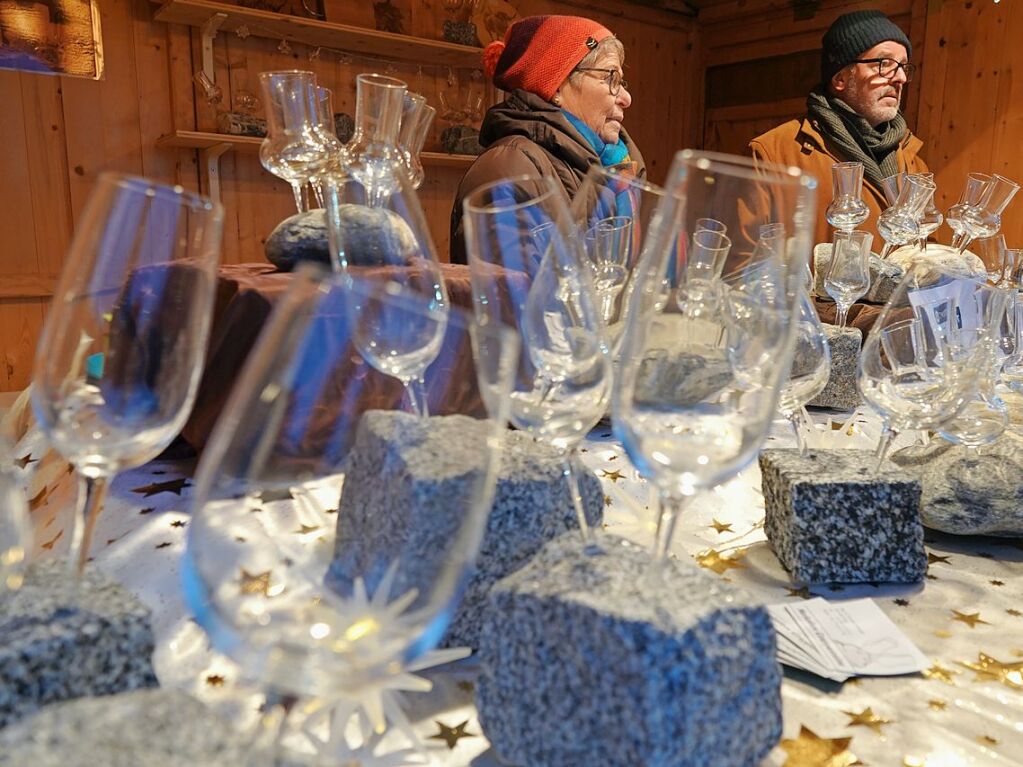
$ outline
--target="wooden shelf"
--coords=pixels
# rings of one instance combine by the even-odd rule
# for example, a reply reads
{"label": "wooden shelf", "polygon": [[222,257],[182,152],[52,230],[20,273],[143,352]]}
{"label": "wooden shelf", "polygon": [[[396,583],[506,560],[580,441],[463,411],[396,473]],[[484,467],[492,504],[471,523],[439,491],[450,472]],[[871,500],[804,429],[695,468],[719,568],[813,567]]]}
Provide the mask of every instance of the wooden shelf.
{"label": "wooden shelf", "polygon": [[[257,152],[262,142],[263,138],[206,132],[190,131],[178,131],[160,137],[155,144],[163,148],[181,148],[209,150],[221,147],[253,152]],[[421,152],[420,157],[421,162],[426,165],[467,168],[475,161],[476,156],[453,154],[438,152]]]}
{"label": "wooden shelf", "polygon": [[154,14],[157,20],[203,28],[215,17],[219,17],[218,31],[234,32],[241,27],[246,27],[249,35],[341,50],[346,52],[415,63],[427,63],[462,68],[480,68],[482,48],[385,32],[364,28],[251,9],[207,0],[165,0]]}

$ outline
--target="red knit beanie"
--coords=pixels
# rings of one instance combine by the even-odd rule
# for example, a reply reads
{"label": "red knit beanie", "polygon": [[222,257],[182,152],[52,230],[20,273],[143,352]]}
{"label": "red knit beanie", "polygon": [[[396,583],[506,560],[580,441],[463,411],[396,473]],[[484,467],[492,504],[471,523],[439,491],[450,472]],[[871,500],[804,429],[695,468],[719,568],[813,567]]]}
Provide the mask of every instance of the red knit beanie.
{"label": "red knit beanie", "polygon": [[609,30],[597,22],[581,17],[557,15],[538,15],[524,18],[509,26],[503,42],[491,42],[484,50],[482,56],[484,72],[493,80],[495,85],[503,90],[523,89],[550,101],[559,87],[579,62],[604,39],[613,35]]}

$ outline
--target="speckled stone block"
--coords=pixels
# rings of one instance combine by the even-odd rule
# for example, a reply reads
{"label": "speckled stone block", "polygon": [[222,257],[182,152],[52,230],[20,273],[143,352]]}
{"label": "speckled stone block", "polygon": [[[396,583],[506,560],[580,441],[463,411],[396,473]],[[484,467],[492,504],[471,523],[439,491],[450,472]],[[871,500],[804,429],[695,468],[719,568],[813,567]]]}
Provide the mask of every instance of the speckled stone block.
{"label": "speckled stone block", "polygon": [[639,767],[711,767],[756,765],[773,748],[781,734],[780,669],[775,659],[775,634],[766,610],[739,591],[687,561],[669,560],[661,571],[653,571],[648,550],[614,537],[600,536],[604,554],[587,555],[576,536],[566,535],[546,545],[526,567],[497,583],[491,591],[480,641],[481,672],[476,699],[480,722],[495,751],[505,763],[535,767]]}
{"label": "speckled stone block", "polygon": [[93,695],[104,695],[157,685],[151,659],[154,647],[149,610],[129,592],[94,568],[88,568],[77,592],[63,562],[49,562],[29,567],[21,590],[0,593],[0,728],[52,702]]}
{"label": "speckled stone block", "polygon": [[[347,544],[364,536],[373,536],[372,554],[380,563],[402,556],[401,579],[410,587],[428,583],[439,552],[446,551],[467,509],[465,499],[484,468],[484,455],[479,449],[488,426],[478,420],[458,415],[421,419],[403,412],[371,411],[364,415],[349,463],[338,518],[334,568],[341,577],[367,568],[366,548]],[[537,442],[522,431],[506,431],[500,436],[503,440],[494,498],[472,575],[442,645],[477,647],[483,607],[492,584],[524,565],[546,542],[578,526],[561,457],[553,448]],[[589,522],[598,528],[603,521],[603,490],[598,478],[580,464],[575,465]],[[402,593],[404,587],[398,582],[393,593]]]}
{"label": "speckled stone block", "polygon": [[963,535],[1023,536],[1023,444],[1017,436],[1007,433],[981,451],[966,451],[941,439],[934,439],[926,447],[914,446],[892,454],[892,462],[905,472],[919,478],[922,487],[921,514],[924,526],[945,532]]}
{"label": "speckled stone block", "polygon": [[887,462],[880,473],[874,472],[875,458],[871,451],[849,450],[810,450],[804,458],[795,449],[771,449],[762,451],[759,458],[766,513],[765,532],[781,564],[800,583],[917,582],[923,580],[927,565],[920,514],[921,483]]}
{"label": "speckled stone block", "polygon": [[158,690],[140,690],[111,696],[88,698],[53,705],[0,732],[0,767],[166,767],[198,765],[205,767],[234,767],[247,764],[248,745],[204,705],[180,691]]}
{"label": "speckled stone block", "polygon": [[831,367],[828,381],[821,393],[807,404],[811,406],[832,408],[852,411],[862,403],[862,398],[857,385],[857,371],[862,341],[861,329],[851,327],[841,328],[833,325],[823,324],[831,355]]}

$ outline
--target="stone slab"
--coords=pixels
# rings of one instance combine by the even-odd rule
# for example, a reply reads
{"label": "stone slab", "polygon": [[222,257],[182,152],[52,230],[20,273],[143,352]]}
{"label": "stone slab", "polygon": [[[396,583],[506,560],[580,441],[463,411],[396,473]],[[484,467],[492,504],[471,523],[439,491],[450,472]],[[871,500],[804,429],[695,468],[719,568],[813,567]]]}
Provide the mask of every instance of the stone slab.
{"label": "stone slab", "polygon": [[111,694],[158,684],[151,661],[154,645],[149,611],[136,597],[95,568],[88,568],[77,589],[63,562],[47,562],[28,567],[22,589],[0,593],[0,727],[4,727],[48,703],[86,696]]}
{"label": "stone slab", "polygon": [[807,405],[847,410],[853,410],[863,402],[857,383],[857,373],[862,340],[862,333],[860,329],[851,327],[842,328],[828,324],[822,324],[829,344],[831,359],[831,366],[828,381],[824,389]]}
{"label": "stone slab", "polygon": [[765,534],[782,565],[799,583],[919,582],[924,578],[927,566],[920,515],[921,485],[916,479],[886,462],[880,473],[874,472],[875,458],[871,451],[851,450],[811,450],[803,457],[795,449],[771,449],[762,451],[759,459],[765,503]]}
{"label": "stone slab", "polygon": [[586,554],[576,536],[566,535],[551,542],[525,567],[496,584],[491,592],[480,642],[481,671],[476,700],[481,724],[496,753],[507,763],[535,767],[576,767],[580,765],[686,767],[759,764],[779,739],[781,731],[780,681],[774,630],[765,608],[690,562],[669,559],[660,570],[654,568],[647,550],[613,536],[600,536],[603,554]]}

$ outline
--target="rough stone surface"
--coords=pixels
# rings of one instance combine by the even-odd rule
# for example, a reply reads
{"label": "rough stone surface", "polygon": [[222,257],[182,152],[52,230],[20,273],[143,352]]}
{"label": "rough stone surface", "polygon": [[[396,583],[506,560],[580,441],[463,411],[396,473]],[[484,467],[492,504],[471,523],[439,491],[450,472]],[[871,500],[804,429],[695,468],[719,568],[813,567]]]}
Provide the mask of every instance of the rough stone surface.
{"label": "rough stone surface", "polygon": [[83,699],[53,705],[0,732],[0,766],[31,767],[179,767],[183,765],[201,765],[205,767],[234,767],[249,763],[246,757],[247,745],[223,722],[217,722],[214,714],[202,704],[180,691],[158,690],[140,690],[111,696]]}
{"label": "rough stone surface", "polygon": [[453,125],[443,130],[441,134],[441,146],[445,152],[457,154],[479,155],[482,151],[482,147],[479,142],[479,131],[474,127],[467,125]]}
{"label": "rough stone surface", "polygon": [[924,526],[953,534],[978,534],[1015,537],[1023,536],[1023,441],[1008,432],[993,443],[978,450],[967,450],[936,438],[924,447],[914,446],[892,454],[892,462],[908,474],[918,477],[922,486],[921,513]]}
{"label": "rough stone surface", "polygon": [[127,591],[94,568],[87,570],[77,592],[63,562],[47,562],[29,567],[22,589],[0,595],[0,729],[49,703],[91,695],[107,695],[157,684],[151,660],[154,647],[149,610]]}
{"label": "rough stone surface", "polygon": [[266,137],[267,130],[266,119],[252,115],[234,112],[223,112],[218,117],[218,129],[221,133],[257,137]]}
{"label": "rough stone surface", "polygon": [[744,594],[688,562],[668,560],[663,569],[653,569],[648,551],[615,537],[600,536],[603,554],[585,554],[576,536],[566,535],[548,544],[528,565],[495,585],[489,598],[480,645],[481,672],[476,699],[481,724],[496,753],[507,763],[535,767],[577,767],[581,765],[685,767],[759,764],[781,734],[780,669],[775,659],[775,634],[766,610]]}
{"label": "rough stone surface", "polygon": [[[351,540],[373,540],[373,561],[386,564],[399,555],[403,561],[393,593],[430,582],[439,557],[449,551],[468,506],[466,499],[484,468],[485,457],[479,449],[488,427],[475,419],[458,415],[420,419],[407,413],[372,411],[364,415],[347,470],[338,518],[334,570],[340,576],[364,571],[372,565],[364,548],[350,545]],[[492,584],[524,565],[549,540],[578,526],[561,457],[553,448],[539,443],[523,432],[509,431],[502,434],[503,444],[494,499],[472,576],[442,644],[477,647],[482,611]],[[603,490],[597,477],[578,463],[576,467],[588,520],[598,529],[603,519]]]}
{"label": "rough stone surface", "polygon": [[840,328],[834,325],[823,324],[830,349],[831,367],[828,381],[821,393],[807,404],[811,406],[850,410],[854,409],[862,403],[862,398],[857,385],[857,371],[862,341],[862,333],[860,329],[852,327]]}
{"label": "rough stone surface", "polygon": [[349,114],[345,112],[334,113],[335,131],[339,140],[343,144],[347,144],[351,139],[354,134],[355,128],[354,118]]}
{"label": "rough stone surface", "polygon": [[[407,223],[394,213],[388,210],[357,205],[344,204],[340,206],[340,217],[346,230],[345,249],[351,266],[370,266],[404,264],[416,255],[417,249],[414,237]],[[330,265],[331,259],[328,241],[326,217],[322,208],[291,216],[280,223],[267,238],[265,249],[267,259],[282,271],[292,271],[299,261],[308,260]]]}
{"label": "rough stone surface", "polygon": [[848,450],[810,450],[804,458],[794,449],[771,449],[762,451],[759,458],[766,513],[765,532],[781,564],[800,583],[919,582],[924,578],[927,565],[920,514],[921,487],[919,481],[887,463],[879,474],[874,472],[875,459],[872,451]]}

